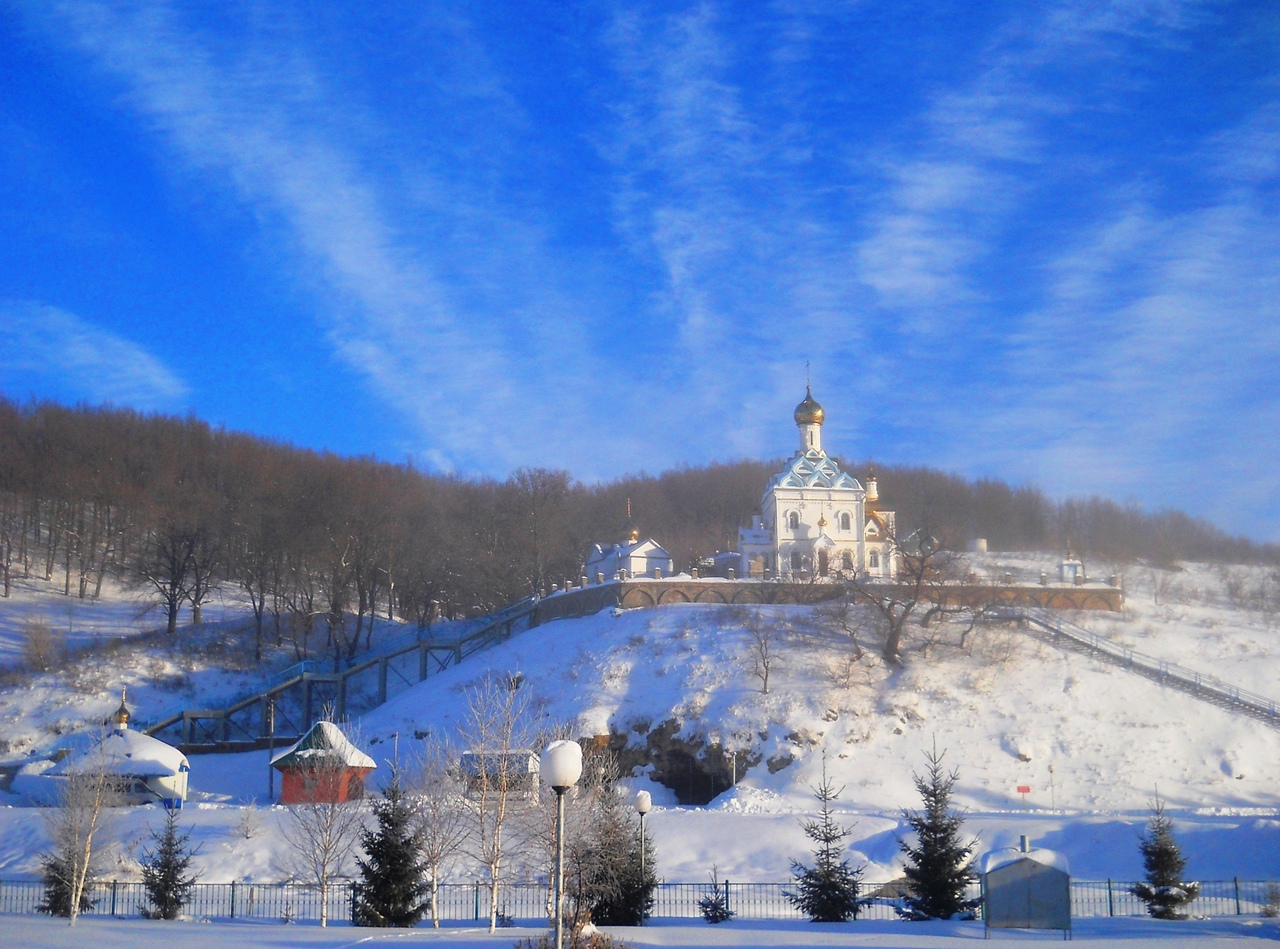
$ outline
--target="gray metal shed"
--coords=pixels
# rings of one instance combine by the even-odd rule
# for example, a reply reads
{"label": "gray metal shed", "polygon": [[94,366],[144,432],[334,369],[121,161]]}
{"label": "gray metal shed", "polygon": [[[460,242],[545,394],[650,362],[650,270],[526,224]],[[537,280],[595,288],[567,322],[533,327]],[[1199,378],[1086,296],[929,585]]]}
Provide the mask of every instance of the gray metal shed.
{"label": "gray metal shed", "polygon": [[1024,836],[1019,848],[1008,848],[992,851],[984,855],[980,863],[980,870],[983,894],[983,912],[988,938],[991,929],[1008,928],[1033,929],[1062,929],[1066,940],[1071,934],[1070,876],[1066,856],[1041,848],[1030,848]]}

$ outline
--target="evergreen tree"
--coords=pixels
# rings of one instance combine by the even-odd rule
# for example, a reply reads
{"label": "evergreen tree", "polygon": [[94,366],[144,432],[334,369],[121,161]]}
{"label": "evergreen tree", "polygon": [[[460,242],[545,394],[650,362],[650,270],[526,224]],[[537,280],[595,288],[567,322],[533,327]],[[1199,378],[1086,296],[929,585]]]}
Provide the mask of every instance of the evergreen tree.
{"label": "evergreen tree", "polygon": [[429,889],[426,879],[426,865],[421,855],[412,821],[412,810],[404,795],[398,776],[393,774],[391,782],[372,806],[378,827],[361,833],[361,845],[368,859],[357,859],[357,865],[362,879],[354,885],[353,924],[361,926],[396,927],[412,927],[426,917],[431,909],[426,899]]}
{"label": "evergreen tree", "polygon": [[[39,912],[62,917],[71,917],[72,897],[72,874],[66,862],[56,854],[46,854],[41,859],[42,879],[45,888],[43,901],[36,907]],[[88,892],[93,881],[90,871],[80,895],[78,912],[83,913],[91,909],[95,902],[89,898]]]}
{"label": "evergreen tree", "polygon": [[177,825],[177,812],[172,810],[167,812],[163,832],[151,831],[155,849],[144,851],[142,875],[148,898],[153,908],[142,913],[149,918],[171,920],[177,918],[183,905],[189,900],[198,875],[188,872],[195,852],[189,845],[189,832],[179,832]]}
{"label": "evergreen tree", "polygon": [[815,922],[842,922],[856,918],[863,904],[859,898],[860,880],[863,868],[851,869],[847,861],[839,860],[840,842],[850,835],[852,830],[834,822],[830,804],[840,795],[828,778],[824,755],[822,771],[822,783],[813,791],[821,806],[819,819],[802,821],[804,834],[815,842],[814,854],[815,865],[811,868],[793,860],[791,865],[797,892],[786,894],[789,901]]}
{"label": "evergreen tree", "polygon": [[587,921],[600,925],[641,925],[652,908],[656,886],[656,859],[651,835],[646,834],[642,857],[639,816],[620,787],[617,760],[612,754],[592,754],[587,756],[570,820],[573,826],[566,830],[566,911],[574,931]]}
{"label": "evergreen tree", "polygon": [[[652,911],[657,883],[656,872],[656,854],[651,836],[647,834],[642,844],[632,824],[628,821],[629,841],[614,852],[608,860],[608,866],[602,866],[594,900],[591,906],[591,919],[594,924],[636,926],[642,924]],[[644,860],[641,859],[641,846],[644,846]]]}
{"label": "evergreen tree", "polygon": [[1152,917],[1162,919],[1185,919],[1187,915],[1179,910],[1198,896],[1199,884],[1182,881],[1186,862],[1172,833],[1172,820],[1164,815],[1164,803],[1157,797],[1152,806],[1153,814],[1148,825],[1148,832],[1140,841],[1147,881],[1133,885],[1132,892],[1147,905],[1148,912]]}
{"label": "evergreen tree", "polygon": [[923,800],[924,808],[921,812],[904,811],[904,816],[917,836],[918,842],[914,847],[904,839],[898,842],[908,861],[903,870],[912,891],[904,899],[899,914],[911,920],[947,919],[959,916],[970,916],[981,901],[965,899],[966,888],[976,877],[971,865],[972,845],[962,843],[960,835],[963,817],[949,809],[950,798],[959,771],[943,772],[942,763],[945,752],[938,754],[936,744],[932,753],[925,752],[928,769],[925,778],[913,773],[913,781]]}
{"label": "evergreen tree", "polygon": [[718,867],[713,866],[710,875],[712,889],[710,894],[702,898],[698,902],[700,912],[704,920],[711,924],[717,924],[731,920],[736,916],[736,912],[729,908],[727,891],[721,889],[718,877]]}

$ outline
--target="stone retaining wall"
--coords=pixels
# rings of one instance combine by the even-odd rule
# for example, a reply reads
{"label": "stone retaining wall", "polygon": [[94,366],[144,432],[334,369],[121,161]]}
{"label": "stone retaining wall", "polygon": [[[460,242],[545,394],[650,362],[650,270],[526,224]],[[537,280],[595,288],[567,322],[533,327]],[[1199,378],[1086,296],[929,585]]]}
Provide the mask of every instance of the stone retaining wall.
{"label": "stone retaining wall", "polygon": [[[670,579],[636,579],[593,584],[558,593],[539,601],[531,626],[552,620],[588,615],[612,606],[630,609],[689,603],[703,603],[727,605],[814,604],[841,598],[849,588],[838,582],[791,583],[776,581],[674,578]],[[942,605],[968,608],[1003,605],[1058,609],[1119,611],[1124,605],[1123,590],[1104,584],[1045,584],[1005,585],[985,583],[963,583],[932,589],[925,599]],[[906,588],[893,584],[876,585],[890,595]]]}

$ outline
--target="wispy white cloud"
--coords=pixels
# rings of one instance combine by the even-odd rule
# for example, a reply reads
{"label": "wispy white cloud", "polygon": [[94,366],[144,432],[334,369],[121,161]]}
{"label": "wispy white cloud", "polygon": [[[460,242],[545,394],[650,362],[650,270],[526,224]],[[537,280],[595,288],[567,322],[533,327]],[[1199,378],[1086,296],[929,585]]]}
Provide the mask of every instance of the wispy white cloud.
{"label": "wispy white cloud", "polygon": [[[475,301],[475,290],[527,272],[534,275],[556,269],[539,263],[543,238],[537,224],[505,212],[464,180],[440,177],[407,160],[398,164],[384,156],[387,137],[411,150],[411,142],[362,111],[358,99],[325,79],[322,66],[308,54],[303,33],[282,14],[260,15],[235,42],[211,37],[185,19],[183,7],[157,3],[143,10],[107,3],[59,4],[57,18],[73,41],[125,84],[125,99],[173,150],[188,173],[194,170],[205,190],[227,189],[262,222],[268,240],[293,252],[293,272],[323,300],[317,315],[336,354],[368,379],[371,388],[417,425],[420,451],[435,465],[489,470],[519,464],[536,447],[569,440],[559,421],[587,386],[575,383],[587,377],[581,305],[561,298],[553,282],[544,282],[533,298],[497,309],[493,299]],[[493,113],[508,120],[511,107],[491,75],[467,75],[465,62],[449,79],[451,96],[493,104]],[[528,396],[546,381],[541,372],[553,373],[563,397],[552,407]],[[406,205],[432,217],[425,234],[404,212]],[[448,29],[465,32],[465,23],[454,18]],[[547,308],[558,313],[554,321],[540,318]],[[456,270],[471,268],[460,285]],[[383,153],[365,139],[381,140]]]}
{"label": "wispy white cloud", "polygon": [[[618,121],[600,147],[615,169],[614,205],[618,226],[636,257],[652,260],[664,279],[655,309],[669,328],[666,375],[678,385],[681,401],[715,439],[719,455],[755,455],[790,450],[790,438],[775,423],[797,399],[806,360],[811,359],[829,381],[838,378],[864,332],[848,276],[849,252],[833,213],[842,196],[810,188],[815,132],[800,112],[814,37],[829,11],[779,4],[745,26],[728,5],[704,2],[658,12],[628,4],[617,12],[607,40],[619,81],[610,104]],[[865,373],[846,378],[850,391],[866,385]]]}
{"label": "wispy white cloud", "polygon": [[189,390],[179,377],[143,347],[61,308],[29,302],[0,301],[0,373],[9,380],[9,387],[17,394],[33,379],[55,380],[64,397],[97,403],[104,402],[146,410],[179,410]]}
{"label": "wispy white cloud", "polygon": [[1003,355],[1008,369],[997,384],[979,388],[986,407],[982,412],[943,411],[939,421],[965,434],[944,451],[955,465],[970,467],[980,458],[986,469],[1033,480],[1060,494],[1098,493],[1135,500],[1149,507],[1176,507],[1206,514],[1222,524],[1257,537],[1280,536],[1280,491],[1272,470],[1280,449],[1280,395],[1275,388],[1275,368],[1280,362],[1280,230],[1258,201],[1242,201],[1234,189],[1213,205],[1188,212],[1168,213],[1134,201],[1117,209],[1089,233],[1080,233],[1047,266],[1052,278],[1049,305],[1029,315]]}
{"label": "wispy white cloud", "polygon": [[[1267,386],[1276,349],[1274,204],[1280,110],[1265,104],[1237,126],[1151,158],[1115,129],[1152,81],[1144,62],[1175,69],[1193,32],[1221,15],[1210,3],[1062,0],[1049,6],[999,5],[958,41],[940,31],[920,47],[970,46],[926,79],[902,79],[903,107],[850,85],[898,82],[915,39],[862,4],[776,0],[748,17],[721,0],[672,5],[618,0],[607,27],[573,34],[574,58],[555,76],[604,121],[553,127],[598,149],[565,217],[552,191],[581,170],[557,152],[555,174],[525,187],[543,139],[499,39],[473,30],[462,5],[435,4],[415,22],[441,47],[413,63],[432,75],[391,91],[414,106],[384,109],[366,74],[333,69],[333,50],[275,6],[234,8],[235,38],[207,29],[180,4],[133,7],[90,0],[58,6],[50,29],[108,70],[172,156],[180,186],[232,199],[260,221],[262,239],[318,300],[318,321],[332,348],[419,431],[409,450],[441,466],[495,474],[521,463],[558,464],[587,476],[790,449],[789,415],[810,358],[838,451],[1041,480],[1058,491],[1140,491],[1165,504],[1195,488],[1184,459],[1201,458],[1238,476],[1211,503],[1238,512],[1257,494],[1257,465],[1231,448],[1247,438],[1271,450],[1275,405]],[[869,66],[857,43],[884,36],[902,46]],[[1161,177],[1171,170],[1197,192],[1170,196]],[[584,221],[590,234],[580,245],[564,237]],[[49,23],[46,5],[31,3],[33,21]]]}
{"label": "wispy white cloud", "polygon": [[[858,274],[907,333],[903,351],[921,355],[895,419],[905,432],[898,443],[921,460],[965,471],[1034,481],[1061,495],[1097,493],[1198,512],[1257,537],[1280,537],[1280,491],[1269,468],[1280,449],[1280,397],[1274,383],[1280,350],[1280,231],[1270,198],[1280,163],[1277,103],[1264,103],[1234,127],[1192,147],[1194,200],[1168,196],[1142,173],[1090,166],[1088,155],[1063,156],[1060,124],[1065,116],[1112,108],[1109,93],[1122,102],[1138,79],[1105,67],[1128,52],[1176,48],[1214,13],[1198,3],[1068,4],[1008,24],[984,55],[985,69],[965,86],[944,90],[915,122],[917,134],[879,157],[885,188],[857,250]],[[1017,251],[1021,283],[1038,303],[1020,312],[992,294],[991,270],[1042,204],[1038,192],[1062,186],[1072,160],[1089,179],[1093,208],[1056,224],[1057,232],[1041,249]],[[1097,75],[1079,89],[1061,81],[1063,64],[1098,63]],[[972,368],[961,372],[957,354]]]}

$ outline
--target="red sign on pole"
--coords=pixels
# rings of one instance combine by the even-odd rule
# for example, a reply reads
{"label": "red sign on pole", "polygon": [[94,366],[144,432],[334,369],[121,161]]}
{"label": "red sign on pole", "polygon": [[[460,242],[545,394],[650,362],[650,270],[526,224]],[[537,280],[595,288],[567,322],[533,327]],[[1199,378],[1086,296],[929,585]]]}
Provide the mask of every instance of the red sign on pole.
{"label": "red sign on pole", "polygon": [[1017,792],[1024,795],[1031,793],[1031,787],[1026,785],[1018,785],[1017,788]]}

